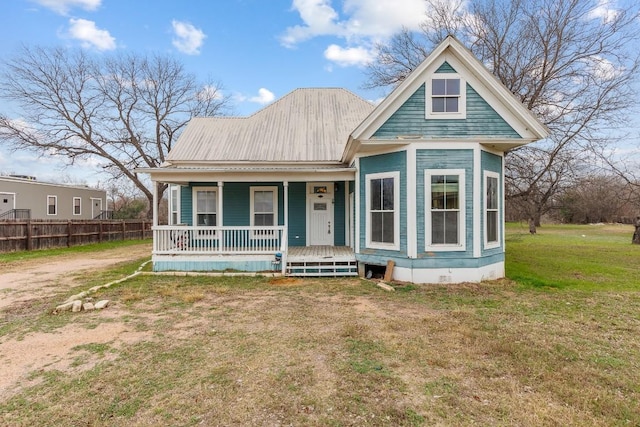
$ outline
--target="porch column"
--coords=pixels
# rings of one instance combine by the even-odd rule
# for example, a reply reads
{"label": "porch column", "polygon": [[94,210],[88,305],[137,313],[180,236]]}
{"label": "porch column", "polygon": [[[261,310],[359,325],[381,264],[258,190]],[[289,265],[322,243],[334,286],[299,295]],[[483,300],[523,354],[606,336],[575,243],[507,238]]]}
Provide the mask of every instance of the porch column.
{"label": "porch column", "polygon": [[152,183],[153,205],[152,209],[153,217],[153,227],[159,226],[158,225],[158,204],[157,202],[158,198],[158,194],[157,181],[153,180]]}
{"label": "porch column", "polygon": [[217,226],[222,226],[224,225],[223,220],[223,192],[224,182],[222,181],[218,181],[217,186],[217,194],[218,192],[216,211],[217,209],[217,216],[218,220],[217,222]]}
{"label": "porch column", "polygon": [[284,213],[284,227],[282,239],[287,242],[287,247],[285,247],[283,252],[281,255],[281,272],[283,276],[286,275],[287,252],[288,250],[288,185],[289,187],[288,181],[283,181]]}
{"label": "porch column", "polygon": [[[217,215],[216,226],[218,227],[222,227],[224,223],[223,220],[223,193],[224,181],[218,181],[217,186],[217,196],[216,217]],[[224,231],[218,230],[216,234],[218,241],[218,249],[222,251],[224,242],[223,235]]]}

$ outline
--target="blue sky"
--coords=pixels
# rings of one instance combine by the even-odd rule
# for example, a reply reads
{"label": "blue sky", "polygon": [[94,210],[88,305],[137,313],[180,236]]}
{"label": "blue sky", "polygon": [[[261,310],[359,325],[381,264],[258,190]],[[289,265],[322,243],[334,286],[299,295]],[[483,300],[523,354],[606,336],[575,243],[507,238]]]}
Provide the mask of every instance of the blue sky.
{"label": "blue sky", "polygon": [[[384,95],[384,90],[363,90],[362,86],[366,79],[363,66],[372,57],[374,44],[385,40],[403,26],[415,29],[424,16],[424,0],[187,0],[183,1],[141,0],[13,0],[4,2],[0,17],[0,59],[12,56],[22,44],[84,48],[101,55],[120,51],[169,54],[180,60],[188,70],[203,80],[210,79],[220,82],[232,100],[235,115],[250,114],[298,87],[344,87],[373,102]],[[90,164],[79,164],[65,170],[60,168],[60,162],[50,158],[39,159],[28,153],[10,153],[0,148],[0,173],[36,174],[40,180],[63,180],[95,182]]]}
{"label": "blue sky", "polygon": [[[4,0],[0,21],[0,60],[12,56],[21,45],[61,46],[86,49],[98,55],[122,52],[157,53],[174,56],[203,81],[209,79],[220,82],[232,101],[235,115],[248,115],[298,87],[345,87],[364,98],[375,102],[385,95],[385,90],[364,90],[362,86],[366,80],[364,65],[373,58],[373,47],[404,27],[416,30],[425,16],[425,0],[45,0]],[[35,175],[42,181],[98,183],[104,181],[105,177],[96,176],[92,162],[82,162],[64,170],[62,160],[50,157],[40,158],[28,152],[10,153],[0,146],[0,174],[10,173]],[[598,0],[593,16],[605,16],[610,12],[608,0]],[[8,106],[0,102],[0,111],[8,113]]]}

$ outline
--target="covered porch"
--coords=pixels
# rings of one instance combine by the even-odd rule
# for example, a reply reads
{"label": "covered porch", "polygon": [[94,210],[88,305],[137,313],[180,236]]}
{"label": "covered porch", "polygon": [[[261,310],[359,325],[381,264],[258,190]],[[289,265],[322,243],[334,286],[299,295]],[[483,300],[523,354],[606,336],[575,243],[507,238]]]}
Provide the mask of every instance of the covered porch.
{"label": "covered porch", "polygon": [[154,267],[157,271],[172,270],[222,271],[227,270],[254,271],[279,271],[282,275],[295,276],[354,276],[358,274],[355,255],[351,247],[326,245],[316,246],[287,246],[287,231],[284,226],[270,227],[204,227],[180,225],[168,225],[153,227],[153,253]]}

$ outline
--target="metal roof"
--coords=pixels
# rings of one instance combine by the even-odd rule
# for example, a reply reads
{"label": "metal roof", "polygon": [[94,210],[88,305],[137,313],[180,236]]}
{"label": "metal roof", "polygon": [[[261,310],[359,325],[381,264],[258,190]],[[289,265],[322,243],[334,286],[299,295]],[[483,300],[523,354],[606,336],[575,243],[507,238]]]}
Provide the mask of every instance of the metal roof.
{"label": "metal roof", "polygon": [[183,161],[223,162],[227,161],[286,162],[290,161],[311,162],[340,161],[350,133],[373,111],[375,106],[343,88],[311,88],[309,89],[296,89],[265,108],[248,117],[217,117],[195,118],[191,120],[166,159],[174,164]]}

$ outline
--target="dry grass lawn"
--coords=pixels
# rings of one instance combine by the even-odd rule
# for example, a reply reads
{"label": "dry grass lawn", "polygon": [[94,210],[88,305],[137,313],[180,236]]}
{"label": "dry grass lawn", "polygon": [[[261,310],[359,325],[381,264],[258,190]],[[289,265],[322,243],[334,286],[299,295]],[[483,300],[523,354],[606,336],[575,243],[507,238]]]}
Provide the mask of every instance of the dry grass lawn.
{"label": "dry grass lawn", "polygon": [[151,425],[262,426],[432,426],[444,425],[523,426],[639,426],[640,422],[640,292],[594,292],[523,288],[507,280],[476,285],[427,286],[397,286],[396,292],[386,292],[367,281],[356,279],[301,280],[293,279],[142,276],[98,294],[113,301],[113,306],[102,312],[50,314],[56,300],[39,307],[28,321],[24,312],[5,311],[0,336],[4,341],[38,332],[54,334],[67,327],[98,331],[105,325],[118,325],[120,334],[104,341],[74,346],[68,354],[70,362],[36,369],[0,401],[0,426],[147,426]]}

